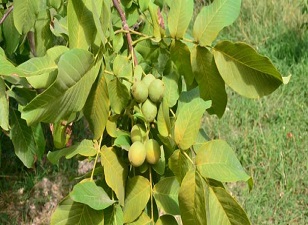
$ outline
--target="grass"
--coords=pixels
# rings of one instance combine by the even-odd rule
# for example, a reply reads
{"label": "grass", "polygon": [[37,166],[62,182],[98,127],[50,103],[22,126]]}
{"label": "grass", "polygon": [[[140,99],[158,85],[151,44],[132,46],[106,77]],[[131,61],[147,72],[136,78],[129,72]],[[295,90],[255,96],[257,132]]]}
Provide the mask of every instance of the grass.
{"label": "grass", "polygon": [[[232,90],[227,89],[229,100],[225,114],[221,120],[214,117],[206,117],[205,128],[210,137],[225,139],[235,150],[242,164],[253,177],[255,184],[254,189],[249,193],[244,183],[229,184],[232,192],[239,200],[247,212],[253,224],[268,224],[297,225],[308,224],[308,172],[308,153],[308,89],[308,61],[307,2],[305,10],[304,1],[280,0],[259,1],[255,0],[243,0],[242,10],[239,18],[236,23],[222,32],[219,39],[227,39],[235,41],[243,41],[250,44],[261,53],[269,57],[284,76],[291,74],[292,77],[289,84],[281,87],[270,96],[257,100],[247,99],[237,95]],[[1,207],[1,203],[27,201],[36,183],[47,177],[53,180],[60,174],[73,175],[76,169],[76,161],[67,161],[58,168],[51,165],[47,162],[40,162],[34,171],[25,169],[12,153],[3,156],[0,174],[0,224],[24,224],[29,223],[27,216],[30,210],[25,203],[22,208],[13,209],[21,212],[22,218],[17,218],[17,214],[7,212]],[[5,140],[1,139],[3,152],[5,147],[12,150]],[[35,200],[37,204],[43,204],[48,198]],[[12,195],[22,189],[24,194],[20,196]],[[306,10],[306,14],[301,13]]]}
{"label": "grass", "polygon": [[281,73],[285,76],[292,75],[291,81],[286,85],[281,87],[268,97],[256,100],[247,99],[235,94],[232,90],[227,89],[229,100],[225,114],[221,120],[214,117],[208,117],[205,124],[205,128],[211,137],[225,139],[235,150],[241,162],[248,172],[253,176],[255,184],[254,188],[250,194],[242,184],[230,185],[232,191],[239,199],[254,224],[308,224],[308,183],[307,178],[308,160],[307,156],[308,150],[308,73],[308,34],[307,29],[308,15],[303,13],[307,8],[303,1],[277,0],[267,1],[243,0],[241,15],[234,25],[224,30],[219,39],[227,39],[235,41],[243,41],[250,44],[264,55],[269,57]]}

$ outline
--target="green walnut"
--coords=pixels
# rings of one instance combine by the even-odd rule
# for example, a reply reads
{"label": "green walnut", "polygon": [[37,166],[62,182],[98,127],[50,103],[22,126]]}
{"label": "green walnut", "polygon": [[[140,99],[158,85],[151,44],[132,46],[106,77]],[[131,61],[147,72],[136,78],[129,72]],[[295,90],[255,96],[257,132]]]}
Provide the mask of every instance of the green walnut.
{"label": "green walnut", "polygon": [[142,105],[141,109],[142,113],[144,116],[146,121],[149,122],[153,122],[156,117],[157,113],[157,107],[151,100],[147,99]]}
{"label": "green walnut", "polygon": [[135,141],[130,147],[128,151],[128,158],[130,162],[134,167],[138,167],[142,165],[145,161],[146,157],[146,152],[145,145],[139,141]]}
{"label": "green walnut", "polygon": [[155,80],[157,78],[153,77],[155,76],[151,74],[147,74],[142,80],[142,81],[147,87],[148,88],[150,86],[151,82]]}
{"label": "green walnut", "polygon": [[135,81],[131,88],[131,92],[135,100],[139,103],[143,103],[148,97],[148,89],[146,85],[141,81]]}
{"label": "green walnut", "polygon": [[164,95],[165,90],[165,86],[162,80],[158,79],[154,79],[156,80],[152,81],[149,87],[148,92],[149,98],[155,103],[160,102],[162,99]]}
{"label": "green walnut", "polygon": [[139,124],[135,124],[132,128],[130,133],[131,135],[131,140],[133,143],[137,141],[143,142],[145,141],[147,137],[146,136],[146,130],[144,126],[145,125]]}
{"label": "green walnut", "polygon": [[146,161],[150,164],[155,164],[159,161],[161,154],[161,152],[159,144],[156,140],[152,139],[150,139],[146,141],[144,145],[145,145],[146,153]]}

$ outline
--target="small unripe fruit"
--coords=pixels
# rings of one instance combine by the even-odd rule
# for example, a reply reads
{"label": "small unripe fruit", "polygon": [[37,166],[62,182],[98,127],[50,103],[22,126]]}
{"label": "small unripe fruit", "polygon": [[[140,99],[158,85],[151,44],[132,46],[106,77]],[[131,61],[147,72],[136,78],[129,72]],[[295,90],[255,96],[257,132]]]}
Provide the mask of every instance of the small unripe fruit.
{"label": "small unripe fruit", "polygon": [[154,79],[156,80],[152,81],[149,87],[148,92],[149,97],[152,101],[156,103],[161,101],[164,95],[165,90],[165,86],[162,80],[158,79]]}
{"label": "small unripe fruit", "polygon": [[151,82],[155,80],[157,78],[153,77],[155,76],[151,74],[147,74],[142,80],[142,81],[147,87],[148,88],[150,86]]}
{"label": "small unripe fruit", "polygon": [[141,81],[137,81],[132,85],[131,92],[134,98],[138,103],[142,103],[147,99],[148,95],[148,89],[146,85]]}
{"label": "small unripe fruit", "polygon": [[130,147],[128,151],[128,158],[130,162],[134,167],[138,167],[142,165],[144,163],[146,156],[146,152],[145,145],[142,143],[138,141],[135,141]]}
{"label": "small unripe fruit", "polygon": [[150,139],[145,142],[146,156],[146,161],[150,164],[155,164],[159,161],[161,153],[160,147],[158,142],[157,141],[153,139]]}
{"label": "small unripe fruit", "polygon": [[138,141],[143,142],[146,140],[146,130],[144,126],[140,124],[137,124],[133,126],[131,130],[131,141],[134,142]]}
{"label": "small unripe fruit", "polygon": [[153,102],[148,99],[142,104],[142,105],[141,109],[142,113],[144,116],[147,122],[153,122],[156,117],[157,113],[157,107]]}

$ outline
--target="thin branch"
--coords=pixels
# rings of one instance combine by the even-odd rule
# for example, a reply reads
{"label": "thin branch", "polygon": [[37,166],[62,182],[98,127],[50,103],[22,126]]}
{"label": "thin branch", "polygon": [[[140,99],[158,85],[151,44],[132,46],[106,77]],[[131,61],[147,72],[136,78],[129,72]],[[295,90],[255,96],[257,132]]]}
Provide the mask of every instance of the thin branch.
{"label": "thin branch", "polygon": [[0,26],[2,24],[12,11],[13,9],[13,4],[3,16],[0,21]]}
{"label": "thin branch", "polygon": [[134,48],[133,48],[131,35],[129,31],[129,26],[128,26],[124,11],[122,9],[120,5],[118,0],[113,0],[113,4],[117,10],[120,16],[122,21],[122,25],[124,30],[127,31],[126,36],[128,44],[129,50],[129,51],[132,55],[134,62],[135,67],[138,63],[135,53],[134,55]]}

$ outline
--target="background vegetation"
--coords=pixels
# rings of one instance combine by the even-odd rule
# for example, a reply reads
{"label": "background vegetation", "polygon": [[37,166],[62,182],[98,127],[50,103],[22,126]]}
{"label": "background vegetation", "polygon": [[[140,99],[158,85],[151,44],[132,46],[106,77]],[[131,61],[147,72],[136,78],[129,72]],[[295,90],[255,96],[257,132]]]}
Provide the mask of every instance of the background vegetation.
{"label": "background vegetation", "polygon": [[[241,15],[234,25],[224,30],[218,39],[224,39],[244,41],[254,46],[261,53],[268,56],[278,68],[284,76],[291,74],[292,78],[288,85],[280,88],[269,97],[258,100],[245,99],[235,94],[229,100],[226,112],[221,120],[205,116],[204,123],[205,128],[211,138],[218,137],[224,139],[235,149],[243,165],[254,178],[255,186],[250,194],[245,185],[240,183],[230,186],[231,191],[241,202],[250,217],[253,224],[308,224],[308,169],[308,161],[307,157],[308,149],[308,76],[308,4],[306,0],[273,0],[267,1],[243,0]],[[61,195],[65,195],[74,181],[70,180],[71,175],[76,174],[78,169],[76,161],[67,161],[58,168],[50,165],[47,159],[37,163],[36,169],[30,170],[25,169],[15,156],[13,150],[5,136],[0,136],[0,143],[0,191],[0,224],[33,224],[36,218],[41,214],[41,218],[48,216],[48,210],[51,211]],[[79,127],[84,127],[77,123],[74,138],[86,135]],[[196,7],[196,12],[206,1],[198,0]],[[47,220],[38,219],[36,224],[48,224]],[[63,183],[67,186],[64,190],[57,190]],[[227,91],[232,94],[232,89]]]}

